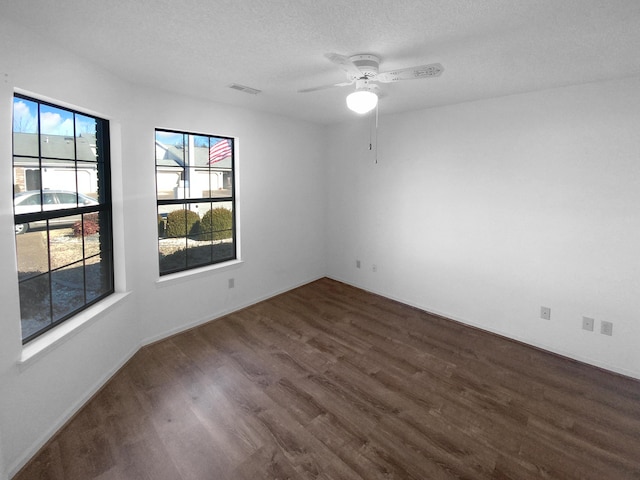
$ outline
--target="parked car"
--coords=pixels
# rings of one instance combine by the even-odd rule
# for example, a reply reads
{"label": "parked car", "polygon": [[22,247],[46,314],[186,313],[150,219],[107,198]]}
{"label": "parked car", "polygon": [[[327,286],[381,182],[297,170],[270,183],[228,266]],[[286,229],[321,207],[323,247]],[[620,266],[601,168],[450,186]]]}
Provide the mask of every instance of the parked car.
{"label": "parked car", "polygon": [[[38,212],[42,210],[46,211],[51,210],[67,209],[90,205],[97,205],[98,203],[95,199],[83,194],[70,191],[60,190],[33,190],[18,193],[14,195],[14,211],[16,215],[20,214]],[[21,234],[26,232],[31,228],[47,225],[45,220],[15,225],[15,234]],[[72,216],[50,219],[50,225],[69,226],[73,224],[78,218]]]}

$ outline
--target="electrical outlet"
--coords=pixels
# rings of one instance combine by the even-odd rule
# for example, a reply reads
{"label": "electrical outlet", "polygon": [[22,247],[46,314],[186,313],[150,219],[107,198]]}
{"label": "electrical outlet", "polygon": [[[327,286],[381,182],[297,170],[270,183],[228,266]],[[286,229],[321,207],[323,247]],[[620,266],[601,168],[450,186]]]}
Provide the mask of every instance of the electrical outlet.
{"label": "electrical outlet", "polygon": [[228,288],[230,289],[234,288],[235,284],[235,282],[234,278],[229,278],[228,281]]}
{"label": "electrical outlet", "polygon": [[372,265],[372,270],[374,273],[377,272],[377,265],[375,264]]}
{"label": "electrical outlet", "polygon": [[549,307],[544,307],[543,305],[540,310],[540,317],[541,319],[550,320],[551,311]]}
{"label": "electrical outlet", "polygon": [[601,328],[600,333],[605,335],[612,336],[613,325],[612,322],[605,321],[601,321]]}
{"label": "electrical outlet", "polygon": [[582,328],[583,330],[592,331],[594,330],[594,319],[592,318],[587,317],[583,317],[582,322]]}
{"label": "electrical outlet", "polygon": [[356,260],[356,268],[360,269],[361,268],[361,264],[360,260]]}

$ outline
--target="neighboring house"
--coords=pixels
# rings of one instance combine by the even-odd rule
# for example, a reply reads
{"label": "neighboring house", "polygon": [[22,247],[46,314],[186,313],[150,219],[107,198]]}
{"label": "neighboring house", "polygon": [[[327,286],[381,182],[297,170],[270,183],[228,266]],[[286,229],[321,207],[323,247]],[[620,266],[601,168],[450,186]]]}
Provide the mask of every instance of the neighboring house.
{"label": "neighboring house", "polygon": [[192,157],[182,145],[169,146],[157,141],[156,142],[157,186],[159,199],[182,198],[207,198],[225,196],[229,196],[232,185],[232,160],[230,156],[209,165],[209,148],[194,146]]}
{"label": "neighboring house", "polygon": [[[78,137],[58,135],[42,135],[42,143],[38,146],[38,135],[33,133],[26,133],[14,132],[13,137],[15,157],[14,162],[14,193],[30,190],[53,189],[76,191],[97,198],[98,183],[97,178],[96,147],[96,139],[95,135],[82,134]],[[42,152],[42,165],[38,164],[39,147]],[[76,171],[74,158],[78,158],[77,178]]]}
{"label": "neighboring house", "polygon": [[[14,172],[14,193],[30,190],[47,189],[55,189],[75,191],[97,198],[96,136],[83,134],[75,138],[71,136],[51,135],[43,136],[41,144],[43,162],[41,167],[36,159],[29,156],[38,157],[38,135],[31,133],[23,133],[15,132],[14,137],[14,150],[25,157],[16,157]],[[221,196],[228,196],[232,181],[231,156],[213,163],[209,169],[209,149],[205,147],[193,147],[193,157],[190,161],[182,146],[168,146],[156,141],[156,162],[158,166],[157,184],[158,198],[203,198]],[[77,158],[82,161],[78,166],[76,179],[74,167],[74,148],[77,149]],[[52,157],[49,161],[44,157]],[[184,168],[188,164],[191,168]]]}

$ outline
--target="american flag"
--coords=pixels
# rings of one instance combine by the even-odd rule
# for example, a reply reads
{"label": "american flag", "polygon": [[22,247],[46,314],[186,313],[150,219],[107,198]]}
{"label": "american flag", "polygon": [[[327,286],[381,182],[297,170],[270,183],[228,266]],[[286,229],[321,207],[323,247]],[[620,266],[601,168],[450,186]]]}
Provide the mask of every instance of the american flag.
{"label": "american flag", "polygon": [[209,165],[222,160],[232,154],[232,150],[230,140],[226,139],[222,139],[210,147],[209,156]]}

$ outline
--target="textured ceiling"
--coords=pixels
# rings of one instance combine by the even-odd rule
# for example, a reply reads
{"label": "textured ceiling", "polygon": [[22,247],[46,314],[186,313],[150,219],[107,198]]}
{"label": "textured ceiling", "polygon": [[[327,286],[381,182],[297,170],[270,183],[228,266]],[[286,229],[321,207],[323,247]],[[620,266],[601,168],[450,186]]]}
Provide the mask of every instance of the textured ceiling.
{"label": "textured ceiling", "polygon": [[[0,6],[0,14],[34,33],[103,67],[129,82],[321,123],[340,122],[356,115],[347,110],[344,99],[353,87],[346,87],[301,94],[296,90],[344,81],[345,74],[323,56],[330,51],[345,55],[372,53],[381,57],[380,71],[437,62],[445,67],[442,77],[383,85],[380,113],[385,114],[592,81],[640,74],[640,1],[636,0],[238,0],[55,0],[4,1]],[[250,95],[227,88],[234,82],[263,91],[259,95]]]}

